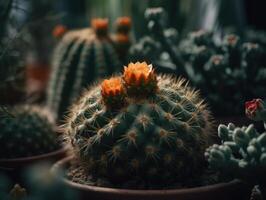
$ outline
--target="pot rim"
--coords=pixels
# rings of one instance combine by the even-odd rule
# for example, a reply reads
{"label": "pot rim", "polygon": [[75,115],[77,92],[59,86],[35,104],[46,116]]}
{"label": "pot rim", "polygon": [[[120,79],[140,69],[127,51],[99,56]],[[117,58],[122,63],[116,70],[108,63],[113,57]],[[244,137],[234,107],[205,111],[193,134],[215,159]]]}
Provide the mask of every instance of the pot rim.
{"label": "pot rim", "polygon": [[169,195],[185,193],[191,193],[206,192],[210,190],[214,190],[225,187],[229,187],[234,186],[239,184],[243,184],[243,182],[237,179],[235,179],[229,182],[224,182],[211,185],[196,187],[191,188],[169,189],[147,190],[139,189],[141,190],[133,189],[111,188],[106,187],[94,186],[87,185],[73,182],[64,177],[63,178],[58,176],[58,171],[63,168],[64,169],[67,164],[72,160],[74,156],[70,156],[68,157],[61,159],[63,160],[58,161],[53,165],[51,169],[51,173],[54,175],[67,185],[83,191],[90,191],[100,193],[111,194],[115,194],[119,195],[123,194],[128,195],[139,195],[144,196],[157,195],[161,195],[162,193],[165,195]]}
{"label": "pot rim", "polygon": [[60,154],[64,154],[68,149],[68,146],[62,145],[64,146],[62,146],[58,149],[54,151],[47,153],[46,153],[32,156],[16,158],[8,159],[0,159],[0,166],[3,163],[10,163],[8,164],[15,163],[31,161],[35,161],[42,160],[49,157],[53,157]]}

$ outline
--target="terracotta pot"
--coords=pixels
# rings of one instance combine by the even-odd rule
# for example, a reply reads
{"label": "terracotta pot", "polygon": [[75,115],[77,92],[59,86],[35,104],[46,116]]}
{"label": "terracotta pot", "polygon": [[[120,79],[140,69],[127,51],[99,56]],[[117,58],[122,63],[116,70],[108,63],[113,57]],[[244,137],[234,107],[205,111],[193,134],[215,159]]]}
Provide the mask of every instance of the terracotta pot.
{"label": "terracotta pot", "polygon": [[[93,186],[84,185],[73,182],[64,178],[60,177],[64,184],[68,186],[78,192],[81,196],[81,200],[90,199],[113,200],[235,200],[240,199],[242,200],[249,199],[250,191],[250,187],[242,182],[237,180],[232,181],[227,183],[223,183],[207,186],[198,187],[194,188],[182,189],[156,190],[137,190],[123,189],[109,188]],[[68,168],[73,157],[69,157],[55,163],[51,170],[55,176],[59,173],[57,172]]]}
{"label": "terracotta pot", "polygon": [[55,151],[48,153],[34,156],[21,158],[7,159],[0,159],[0,173],[2,173],[6,174],[9,178],[15,182],[20,182],[21,178],[21,173],[28,167],[35,164],[44,162],[47,163],[51,163],[51,164],[65,157],[66,156],[68,147],[63,147]]}

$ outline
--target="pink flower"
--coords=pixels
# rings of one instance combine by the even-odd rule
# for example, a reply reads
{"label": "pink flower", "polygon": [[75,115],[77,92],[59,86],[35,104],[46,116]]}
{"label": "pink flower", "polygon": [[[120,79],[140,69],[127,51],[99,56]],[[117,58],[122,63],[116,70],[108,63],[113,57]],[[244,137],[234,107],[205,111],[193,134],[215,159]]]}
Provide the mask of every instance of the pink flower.
{"label": "pink flower", "polygon": [[263,107],[263,101],[260,99],[254,99],[251,101],[247,101],[245,104],[245,110],[247,117],[253,119],[256,115],[257,111],[261,110]]}

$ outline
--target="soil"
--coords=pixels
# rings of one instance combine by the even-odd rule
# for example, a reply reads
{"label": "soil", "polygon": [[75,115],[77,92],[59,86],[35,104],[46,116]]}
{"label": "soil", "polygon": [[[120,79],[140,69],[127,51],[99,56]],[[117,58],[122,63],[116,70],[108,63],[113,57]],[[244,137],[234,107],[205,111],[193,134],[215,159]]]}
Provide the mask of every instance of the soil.
{"label": "soil", "polygon": [[205,170],[205,172],[200,176],[192,178],[189,180],[187,180],[183,183],[178,183],[170,185],[165,185],[149,186],[142,181],[141,180],[137,180],[129,181],[125,183],[121,184],[117,184],[115,185],[109,182],[108,180],[104,179],[96,179],[89,175],[87,173],[77,162],[73,162],[70,167],[66,169],[66,173],[65,175],[67,179],[76,183],[93,186],[103,187],[107,187],[125,189],[146,189],[144,190],[151,189],[170,189],[189,188],[210,185],[215,184],[219,182],[218,174],[214,173],[209,170]]}

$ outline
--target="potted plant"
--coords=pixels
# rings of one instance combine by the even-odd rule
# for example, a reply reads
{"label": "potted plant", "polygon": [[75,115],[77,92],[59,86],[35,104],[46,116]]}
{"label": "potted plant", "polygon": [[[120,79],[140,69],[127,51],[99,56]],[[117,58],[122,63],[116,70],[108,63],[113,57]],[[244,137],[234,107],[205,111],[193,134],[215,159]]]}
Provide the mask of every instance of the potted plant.
{"label": "potted plant", "polygon": [[238,181],[230,181],[226,183],[217,183],[215,174],[208,172],[204,156],[205,148],[212,143],[212,118],[208,109],[196,90],[192,88],[182,79],[178,79],[168,76],[156,75],[152,66],[144,62],[136,62],[128,65],[121,76],[116,76],[106,80],[85,92],[78,102],[72,106],[64,131],[65,135],[72,147],[73,156],[62,160],[55,164],[52,170],[55,176],[60,169],[65,169],[65,176],[62,180],[67,185],[80,192],[84,199],[91,198],[108,200],[119,199],[180,199],[184,200],[197,199],[245,199],[248,192],[244,184]]}
{"label": "potted plant", "polygon": [[[219,171],[224,178],[233,177],[239,178],[248,182],[253,185],[259,185],[260,192],[264,200],[266,197],[266,179],[265,175],[266,169],[266,132],[260,134],[254,127],[252,124],[248,126],[238,127],[231,123],[229,123],[228,126],[220,125],[218,130],[218,134],[222,141],[222,144],[220,145],[215,144],[207,149],[205,154],[211,167],[214,169]],[[263,121],[266,130],[265,121],[266,123],[266,104],[260,99],[255,99],[246,103],[246,112],[247,116],[253,120],[258,121]]]}
{"label": "potted plant", "polygon": [[2,106],[0,112],[0,129],[1,127],[0,136],[0,171],[8,174],[15,180],[20,180],[20,172],[29,166],[38,162],[50,161],[51,162],[64,157],[66,153],[66,148],[60,142],[53,123],[51,116],[49,116],[49,112],[36,106],[30,106],[16,106],[12,108],[6,108]]}

